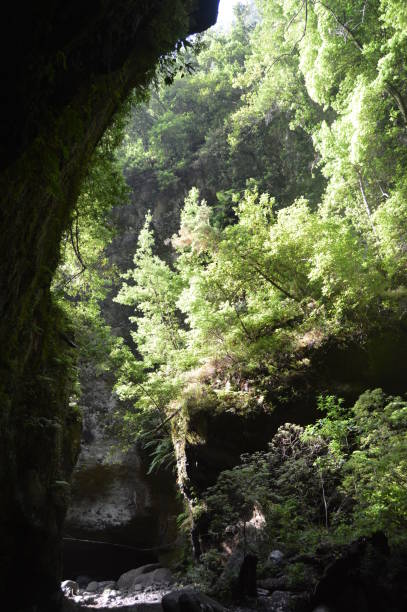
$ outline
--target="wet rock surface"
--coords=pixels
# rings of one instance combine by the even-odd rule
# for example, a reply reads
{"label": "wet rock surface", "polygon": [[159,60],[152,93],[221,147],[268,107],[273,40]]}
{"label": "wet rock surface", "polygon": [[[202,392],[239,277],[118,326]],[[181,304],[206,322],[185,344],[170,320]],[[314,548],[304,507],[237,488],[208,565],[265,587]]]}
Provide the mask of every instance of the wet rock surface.
{"label": "wet rock surface", "polygon": [[171,571],[156,564],[148,564],[123,573],[117,581],[109,580],[101,581],[91,580],[85,587],[82,580],[77,581],[65,581],[60,585],[66,597],[76,609],[86,609],[90,608],[101,609],[119,608],[121,610],[134,610],[147,609],[152,612],[161,610],[161,603],[163,596],[169,592],[174,581]]}

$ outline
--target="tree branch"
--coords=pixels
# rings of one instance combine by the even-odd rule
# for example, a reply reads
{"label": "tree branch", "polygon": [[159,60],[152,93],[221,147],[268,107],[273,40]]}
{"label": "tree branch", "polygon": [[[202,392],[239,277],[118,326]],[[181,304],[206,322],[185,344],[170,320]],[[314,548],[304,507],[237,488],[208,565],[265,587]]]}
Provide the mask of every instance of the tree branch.
{"label": "tree branch", "polygon": [[315,0],[315,4],[320,4],[324,9],[330,13],[336,22],[349,37],[358,50],[362,52],[363,51],[363,47],[359,40],[355,36],[348,26],[341,20],[339,18],[333,9],[324,2],[320,0]]}
{"label": "tree branch", "polygon": [[364,184],[361,172],[357,169],[356,168],[356,172],[358,176],[359,185],[362,197],[365,207],[369,221],[373,232],[375,236],[376,234],[376,230],[373,222],[372,215],[366,195],[365,191]]}
{"label": "tree branch", "polygon": [[79,231],[78,216],[76,216],[75,223],[75,237],[74,239],[72,223],[70,229],[70,239],[75,255],[79,262],[82,267],[81,273],[88,268],[87,267],[82,258],[79,248]]}
{"label": "tree branch", "polygon": [[400,93],[394,86],[389,83],[386,83],[386,88],[389,94],[394,98],[401,113],[404,121],[404,124],[407,125],[407,108],[403,98]]}
{"label": "tree branch", "polygon": [[155,433],[161,429],[171,420],[182,410],[182,406],[181,406],[162,421],[162,423],[157,426],[153,429],[146,433],[151,434]]}
{"label": "tree branch", "polygon": [[268,73],[275,63],[282,60],[284,57],[288,57],[292,56],[298,45],[304,38],[306,34],[308,18],[308,0],[304,0],[300,8],[290,20],[284,30],[285,33],[290,27],[304,6],[305,4],[305,12],[304,25],[303,32],[299,39],[295,42],[292,48],[289,52],[283,53],[276,57],[267,68]]}

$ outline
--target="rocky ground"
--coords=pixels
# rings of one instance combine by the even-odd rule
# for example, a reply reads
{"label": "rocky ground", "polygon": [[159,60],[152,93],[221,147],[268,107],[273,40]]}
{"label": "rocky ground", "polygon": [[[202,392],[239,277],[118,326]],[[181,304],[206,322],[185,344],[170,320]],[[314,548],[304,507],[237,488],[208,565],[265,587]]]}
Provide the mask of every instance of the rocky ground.
{"label": "rocky ground", "polygon": [[90,581],[84,576],[79,576],[76,581],[68,580],[63,582],[61,586],[65,597],[79,609],[110,609],[114,608],[138,610],[143,607],[147,607],[152,612],[161,611],[161,603],[163,596],[169,592],[174,582],[171,572],[157,564],[148,564],[124,573],[117,581]]}
{"label": "rocky ground", "polygon": [[[217,602],[196,590],[193,586],[186,587],[176,583],[170,571],[157,564],[148,564],[124,573],[117,581],[90,581],[84,576],[78,577],[76,581],[68,580],[64,581],[61,586],[66,599],[66,612],[78,610],[106,610],[117,609],[123,612],[225,612],[226,608]],[[299,598],[291,593],[275,590],[271,593],[267,588],[258,588],[257,595],[246,602],[245,606],[233,606],[232,612],[254,612],[252,610],[272,612],[284,612],[295,609],[299,610],[299,601],[292,601]]]}
{"label": "rocky ground", "polygon": [[[242,562],[236,554],[238,577],[234,584],[230,582],[234,605],[227,607],[232,612],[399,612],[407,610],[407,558],[403,551],[391,553],[385,534],[379,532],[367,538],[360,538],[347,545],[333,547],[321,546],[311,554],[288,554],[278,550],[271,551],[267,562],[257,577],[256,572],[257,556],[246,553]],[[169,569],[155,563],[142,566],[122,574],[117,581],[93,581],[81,575],[75,581],[67,580],[61,585],[65,598],[65,612],[76,612],[82,610],[119,610],[123,612],[226,612],[226,607],[202,593],[196,585],[185,586],[177,582]]]}
{"label": "rocky ground", "polygon": [[72,610],[96,609],[100,610],[115,609],[130,611],[147,612],[147,608],[150,612],[162,612],[161,602],[164,595],[168,593],[168,589],[151,588],[140,593],[135,593],[118,590],[115,586],[110,587],[108,586],[103,587],[101,582],[102,590],[95,592],[91,592],[86,589],[79,589],[75,595],[68,597],[73,604]]}

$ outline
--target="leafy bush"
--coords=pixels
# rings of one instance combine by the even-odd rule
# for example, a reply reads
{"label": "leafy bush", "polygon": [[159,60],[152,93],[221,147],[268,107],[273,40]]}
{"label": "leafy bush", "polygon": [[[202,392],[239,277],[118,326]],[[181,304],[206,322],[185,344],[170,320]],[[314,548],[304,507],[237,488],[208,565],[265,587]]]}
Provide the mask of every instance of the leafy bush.
{"label": "leafy bush", "polygon": [[[211,518],[210,530],[214,543],[234,542],[234,546],[243,546],[243,525],[250,522],[254,510],[258,507],[265,518],[259,530],[264,551],[279,545],[297,552],[308,552],[325,540],[333,543],[346,542],[358,536],[382,530],[393,544],[405,542],[407,513],[406,463],[407,459],[407,402],[399,397],[386,396],[380,389],[363,393],[352,409],[346,410],[341,401],[331,396],[319,399],[319,407],[326,414],[313,425],[305,428],[291,424],[281,426],[270,444],[267,452],[242,457],[242,463],[234,469],[221,473],[215,486],[211,487],[206,494],[207,514]],[[240,525],[240,531],[230,529]]]}

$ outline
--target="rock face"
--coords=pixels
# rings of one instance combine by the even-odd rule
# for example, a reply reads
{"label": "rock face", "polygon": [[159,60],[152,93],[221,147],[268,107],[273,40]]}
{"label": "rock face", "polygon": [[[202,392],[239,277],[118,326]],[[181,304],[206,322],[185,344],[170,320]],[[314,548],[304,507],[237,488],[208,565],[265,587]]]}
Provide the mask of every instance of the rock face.
{"label": "rock face", "polygon": [[267,404],[272,406],[271,410],[260,406],[254,410],[237,412],[230,409],[226,411],[217,405],[218,399],[209,392],[196,400],[192,398],[173,422],[173,438],[177,459],[178,483],[189,504],[194,522],[192,532],[193,547],[196,557],[211,547],[210,530],[210,517],[199,508],[201,496],[208,487],[214,485],[220,472],[234,467],[240,460],[241,454],[265,449],[280,425],[289,422],[305,425],[317,418],[316,399],[319,394],[329,393],[345,398],[352,405],[364,390],[381,387],[389,394],[405,393],[405,361],[407,357],[407,332],[401,327],[389,328],[371,334],[362,347],[355,342],[344,345],[332,340],[320,346],[309,346],[301,357],[306,358],[309,365],[302,370],[287,372],[277,394],[275,386],[268,390]]}
{"label": "rock face", "polygon": [[118,588],[123,589],[129,589],[136,583],[136,579],[149,573],[161,568],[161,565],[157,563],[153,564],[148,564],[128,571],[120,576],[117,582]]}
{"label": "rock face", "polygon": [[[82,363],[80,367],[81,394],[80,407],[83,417],[83,429],[79,459],[73,474],[71,501],[65,524],[64,555],[64,577],[73,577],[82,573],[103,576],[116,576],[127,567],[155,559],[166,552],[166,545],[176,541],[176,517],[183,509],[176,495],[176,483],[173,473],[147,475],[145,462],[136,446],[124,453],[112,430],[118,400],[113,392],[114,377],[98,374],[91,363]],[[152,207],[154,227],[158,243],[162,245],[167,238],[178,229],[177,201],[164,201],[166,193],[158,203],[149,183],[138,185],[132,183],[132,176],[127,176],[132,195],[132,202],[112,209],[112,221],[118,230],[106,253],[110,263],[123,273],[131,267],[139,235],[147,210]],[[120,291],[117,285],[101,305],[103,317],[111,327],[113,334],[124,338],[131,344],[129,317],[133,310],[111,300]],[[108,542],[115,545],[125,545],[129,550],[109,547],[109,553],[93,542]]]}
{"label": "rock face", "polygon": [[74,577],[83,574],[108,578],[115,578],[130,565],[135,565],[152,560],[165,553],[168,544],[173,544],[176,538],[176,516],[181,510],[175,496],[175,482],[171,473],[154,476],[147,475],[145,465],[136,446],[126,452],[120,450],[119,441],[114,437],[110,426],[116,406],[116,399],[112,392],[112,382],[107,376],[97,376],[92,367],[82,368],[82,385],[81,408],[83,412],[83,429],[80,457],[73,473],[71,500],[65,523],[64,534],[64,577]]}
{"label": "rock face", "polygon": [[[170,188],[160,191],[153,175],[137,172],[137,169],[130,169],[126,175],[126,181],[130,189],[130,202],[121,206],[115,206],[112,210],[112,221],[117,232],[105,251],[110,263],[115,265],[122,273],[134,267],[133,258],[137,248],[139,234],[144,224],[146,213],[151,210],[152,216],[152,223],[156,241],[157,253],[164,259],[168,258],[170,250],[164,242],[179,230],[180,211],[189,188],[196,183],[196,176],[191,173],[183,181],[186,190]],[[131,343],[129,317],[135,313],[133,308],[114,302],[112,298],[116,296],[121,286],[116,286],[103,302],[102,309],[103,315],[106,321],[111,327],[113,334],[122,336]]]}
{"label": "rock face", "polygon": [[50,299],[49,287],[59,256],[59,241],[67,224],[92,152],[121,102],[135,85],[143,86],[148,82],[158,58],[173,47],[178,38],[206,28],[215,23],[218,1],[188,0],[148,0],[142,3],[131,0],[108,0],[102,3],[65,2],[54,0],[47,3],[34,3],[23,11],[18,4],[7,4],[2,11],[1,66],[7,89],[1,101],[2,131],[0,159],[2,204],[0,223],[3,238],[0,255],[0,396],[2,407],[0,419],[0,486],[2,501],[0,512],[1,568],[0,600],[8,610],[37,608],[47,610],[59,606],[61,561],[60,536],[69,496],[69,480],[79,446],[79,417],[75,406],[69,405],[75,355],[70,338],[72,330]]}

